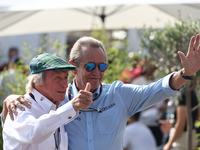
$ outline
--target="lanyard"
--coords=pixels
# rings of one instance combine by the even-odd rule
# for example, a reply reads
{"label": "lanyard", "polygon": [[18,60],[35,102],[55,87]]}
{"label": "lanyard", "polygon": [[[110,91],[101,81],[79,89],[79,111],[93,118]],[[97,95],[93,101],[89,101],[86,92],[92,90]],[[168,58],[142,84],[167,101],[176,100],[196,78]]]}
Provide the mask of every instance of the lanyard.
{"label": "lanyard", "polygon": [[54,135],[54,139],[55,141],[56,150],[59,150],[59,148],[61,140],[60,137],[61,139],[60,134],[60,128],[59,128],[55,131]]}

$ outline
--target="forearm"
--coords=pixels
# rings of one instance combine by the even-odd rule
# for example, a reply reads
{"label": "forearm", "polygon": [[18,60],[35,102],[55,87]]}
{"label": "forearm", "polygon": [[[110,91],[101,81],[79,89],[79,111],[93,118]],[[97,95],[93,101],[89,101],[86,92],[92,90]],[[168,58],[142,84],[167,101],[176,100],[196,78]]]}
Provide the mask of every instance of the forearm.
{"label": "forearm", "polygon": [[42,115],[38,118],[35,117],[34,113],[32,113],[35,111],[37,111],[37,109],[31,112],[27,110],[26,111],[22,111],[18,110],[20,115],[16,116],[15,115],[14,121],[11,121],[10,118],[7,118],[4,127],[4,132],[7,136],[11,136],[14,139],[20,142],[27,143],[35,143],[37,144],[42,142],[51,136],[52,134],[56,129],[64,124],[71,122],[78,114],[73,108],[71,104],[72,103],[67,103],[61,107],[56,110],[58,111],[50,111],[49,114],[44,114]]}
{"label": "forearm", "polygon": [[[184,83],[185,85],[188,80],[185,79],[181,76],[180,71],[180,70],[174,74],[173,75],[170,79],[169,86],[170,84],[170,86],[173,90],[177,90],[184,86]],[[183,68],[182,70],[183,74],[186,76],[193,76],[188,74],[189,75],[187,75],[184,70]]]}
{"label": "forearm", "polygon": [[185,131],[184,130],[186,123],[186,112],[187,114],[186,106],[182,105],[178,105],[176,108],[176,115],[177,113],[176,123],[174,127],[174,131],[169,140],[170,145],[171,144],[177,140],[179,137],[180,139],[181,134]]}
{"label": "forearm", "polygon": [[[48,133],[44,135],[42,133],[43,130],[45,130],[44,126],[42,126],[38,123],[36,123],[34,118],[31,118],[27,119],[27,122],[20,123],[15,121],[15,120],[13,121],[9,118],[7,118],[4,125],[3,132],[4,138],[8,139],[12,139],[12,141],[15,141],[20,143],[33,144],[38,144],[44,141],[50,137],[53,133],[53,131]],[[37,124],[34,124],[35,123]]]}
{"label": "forearm", "polygon": [[179,139],[182,133],[183,133],[183,129],[181,126],[180,128],[178,124],[177,126],[175,125],[173,134],[171,136],[169,139],[168,144],[172,146],[173,142],[174,142],[178,139]]}
{"label": "forearm", "polygon": [[3,106],[2,115],[2,121],[4,124],[8,111],[8,110],[6,106],[5,102],[3,102]]}

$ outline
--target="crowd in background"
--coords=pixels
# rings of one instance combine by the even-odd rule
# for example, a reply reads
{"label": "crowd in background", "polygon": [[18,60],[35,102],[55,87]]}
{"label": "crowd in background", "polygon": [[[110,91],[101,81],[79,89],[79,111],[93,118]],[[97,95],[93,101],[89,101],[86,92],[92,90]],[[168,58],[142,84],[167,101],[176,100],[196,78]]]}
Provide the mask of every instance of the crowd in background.
{"label": "crowd in background", "polygon": [[[188,134],[187,125],[187,120],[186,93],[184,89],[183,91],[174,97],[158,103],[155,105],[131,117],[127,122],[127,126],[125,131],[124,140],[124,150],[147,150],[145,149],[152,150],[187,150],[188,146],[187,139],[187,132]],[[154,71],[156,70],[156,66],[147,66],[148,62],[144,59],[140,60],[134,59],[132,68],[125,69],[122,73],[120,79],[125,83],[129,83],[139,85],[146,85],[156,81],[153,75]],[[192,123],[193,127],[192,134],[192,150],[196,150],[198,144],[197,131],[195,127],[195,123],[199,118],[198,108],[192,112],[192,118],[193,122]],[[191,96],[191,109],[198,104],[198,95],[196,91],[194,87],[190,92]],[[194,82],[189,82],[190,86],[194,86]]]}

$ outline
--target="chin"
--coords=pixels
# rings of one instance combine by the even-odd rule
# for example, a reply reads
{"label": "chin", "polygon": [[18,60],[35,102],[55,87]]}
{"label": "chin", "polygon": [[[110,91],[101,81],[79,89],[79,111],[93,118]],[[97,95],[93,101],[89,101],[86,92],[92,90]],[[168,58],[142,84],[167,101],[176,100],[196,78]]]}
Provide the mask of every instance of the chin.
{"label": "chin", "polygon": [[64,96],[57,98],[57,101],[64,101],[65,100],[65,96]]}

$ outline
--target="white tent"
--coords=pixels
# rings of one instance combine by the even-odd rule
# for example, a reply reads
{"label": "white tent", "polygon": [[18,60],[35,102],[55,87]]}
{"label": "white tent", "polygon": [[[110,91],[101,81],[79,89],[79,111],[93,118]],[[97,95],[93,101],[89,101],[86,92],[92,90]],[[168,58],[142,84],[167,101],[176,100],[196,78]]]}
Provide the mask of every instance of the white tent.
{"label": "white tent", "polygon": [[[200,4],[196,1],[192,1],[188,4],[187,1],[180,0],[175,2],[171,1],[164,1],[160,2],[155,0],[150,1],[144,0],[140,0],[140,2],[135,3],[130,0],[114,0],[108,1],[104,0],[98,1],[85,0],[87,1],[74,0],[70,3],[64,0],[52,1],[54,0],[25,0],[20,0],[16,2],[12,0],[1,2],[2,0],[0,2],[0,36],[33,33],[55,32],[62,31],[69,31],[92,30],[95,26],[102,27],[102,23],[105,29],[119,29],[123,27],[127,29],[132,28],[141,28],[145,24],[152,27],[161,28],[169,21],[173,22],[177,20],[179,14],[177,10],[181,10],[181,15],[186,18],[190,15],[195,19],[199,19],[200,15]],[[102,19],[105,19],[103,24]]]}

